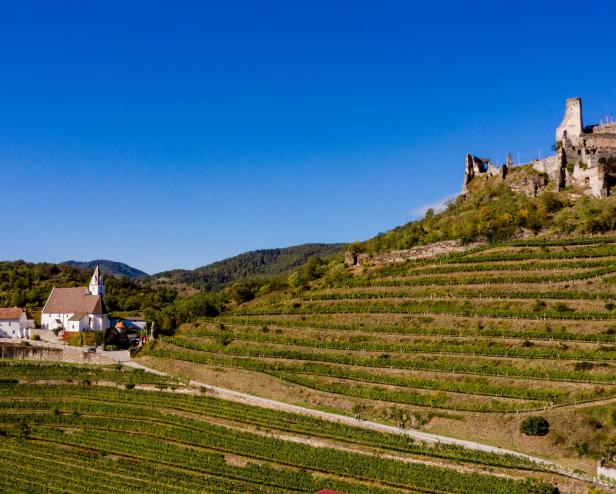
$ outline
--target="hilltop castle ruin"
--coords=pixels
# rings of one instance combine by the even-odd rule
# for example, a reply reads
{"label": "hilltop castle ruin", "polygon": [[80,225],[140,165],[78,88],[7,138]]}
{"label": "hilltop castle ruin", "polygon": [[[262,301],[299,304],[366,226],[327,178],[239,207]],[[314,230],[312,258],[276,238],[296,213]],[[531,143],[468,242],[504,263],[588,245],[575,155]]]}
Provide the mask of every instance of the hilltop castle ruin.
{"label": "hilltop castle ruin", "polygon": [[[551,186],[554,191],[573,186],[594,197],[605,197],[616,194],[616,122],[607,121],[584,127],[583,122],[581,97],[566,99],[565,114],[560,125],[556,130],[555,154],[545,159],[535,160],[524,165],[530,165],[538,173],[531,177],[527,177],[523,183],[512,185],[512,188],[534,195],[543,187]],[[492,161],[467,154],[466,161],[463,194],[468,191],[468,184],[478,176],[490,177],[498,176],[505,180],[513,164],[512,155],[508,154],[507,163],[497,166],[493,165]]]}

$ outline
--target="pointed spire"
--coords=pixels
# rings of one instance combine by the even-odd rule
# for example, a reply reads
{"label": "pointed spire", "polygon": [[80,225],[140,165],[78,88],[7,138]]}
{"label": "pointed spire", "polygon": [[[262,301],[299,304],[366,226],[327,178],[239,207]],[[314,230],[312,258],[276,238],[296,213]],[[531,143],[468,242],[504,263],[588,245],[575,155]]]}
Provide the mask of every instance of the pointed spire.
{"label": "pointed spire", "polygon": [[98,264],[97,264],[92,277],[90,284],[93,285],[97,285],[101,283],[102,281],[102,275]]}
{"label": "pointed spire", "polygon": [[88,292],[92,295],[101,295],[104,299],[105,293],[105,289],[102,272],[97,264],[95,269],[91,280],[89,286]]}

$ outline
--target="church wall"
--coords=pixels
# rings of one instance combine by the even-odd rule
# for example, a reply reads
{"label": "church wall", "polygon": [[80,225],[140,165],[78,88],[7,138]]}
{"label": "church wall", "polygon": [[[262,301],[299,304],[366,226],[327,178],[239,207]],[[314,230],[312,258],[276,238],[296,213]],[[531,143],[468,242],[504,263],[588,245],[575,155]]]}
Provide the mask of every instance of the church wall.
{"label": "church wall", "polygon": [[82,317],[82,320],[76,321],[69,321],[67,326],[65,328],[66,331],[71,332],[79,332],[81,329],[81,322],[83,319]]}
{"label": "church wall", "polygon": [[99,331],[107,329],[110,327],[109,317],[105,314],[101,316],[100,315],[94,316],[92,318],[92,330]]}
{"label": "church wall", "polygon": [[55,322],[57,318],[61,321],[63,328],[68,328],[68,321],[74,314],[51,314],[43,313],[41,317],[41,326],[43,329],[47,329],[51,330],[56,328],[57,323]]}
{"label": "church wall", "polygon": [[[100,331],[110,328],[110,322],[108,317],[106,314],[102,315],[87,315],[78,321],[68,321],[74,314],[42,314],[41,321],[41,328],[43,329],[52,330],[56,328],[56,319],[60,319],[62,322],[62,327],[68,332],[89,330]],[[90,327],[90,316],[92,317],[92,327]]]}

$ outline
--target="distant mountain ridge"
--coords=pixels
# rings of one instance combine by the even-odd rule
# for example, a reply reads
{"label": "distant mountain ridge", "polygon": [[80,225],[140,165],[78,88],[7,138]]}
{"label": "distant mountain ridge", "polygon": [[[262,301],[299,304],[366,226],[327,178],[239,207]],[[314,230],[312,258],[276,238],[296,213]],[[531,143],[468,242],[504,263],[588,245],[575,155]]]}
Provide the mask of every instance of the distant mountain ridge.
{"label": "distant mountain ridge", "polygon": [[94,269],[98,264],[104,274],[125,276],[131,279],[141,277],[147,276],[149,275],[145,272],[121,262],[99,259],[100,260],[84,261],[79,261],[71,260],[60,263],[66,265],[82,269]]}
{"label": "distant mountain ridge", "polygon": [[202,290],[217,290],[233,282],[261,275],[275,275],[284,273],[300,266],[311,256],[325,258],[342,254],[346,244],[338,243],[334,244],[312,243],[282,248],[264,249],[247,252],[192,270],[173,270],[154,274],[153,278],[168,278],[175,282],[186,283]]}

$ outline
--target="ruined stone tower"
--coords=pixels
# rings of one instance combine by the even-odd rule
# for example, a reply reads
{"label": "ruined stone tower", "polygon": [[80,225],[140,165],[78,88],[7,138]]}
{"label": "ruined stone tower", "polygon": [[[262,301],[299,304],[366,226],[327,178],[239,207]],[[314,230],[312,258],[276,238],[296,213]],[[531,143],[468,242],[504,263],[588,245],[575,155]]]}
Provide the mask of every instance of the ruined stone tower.
{"label": "ruined stone tower", "polygon": [[579,138],[583,132],[583,128],[582,105],[580,97],[566,99],[565,112],[562,122],[556,131],[556,142],[562,141],[566,138],[569,138],[574,145],[579,145]]}
{"label": "ruined stone tower", "polygon": [[[616,123],[608,121],[584,127],[581,97],[566,99],[565,112],[561,123],[556,130],[555,154],[544,159],[538,159],[519,166],[530,166],[537,173],[523,175],[521,180],[509,184],[512,189],[532,195],[536,195],[542,190],[548,189],[555,190],[571,187],[584,194],[596,197],[605,197],[616,194]],[[508,163],[498,167],[494,166],[489,159],[478,158],[470,154],[466,156],[464,185],[462,193],[466,193],[470,182],[481,176],[485,179],[499,174],[504,181],[507,175],[507,168],[511,166],[512,159],[508,156]]]}

